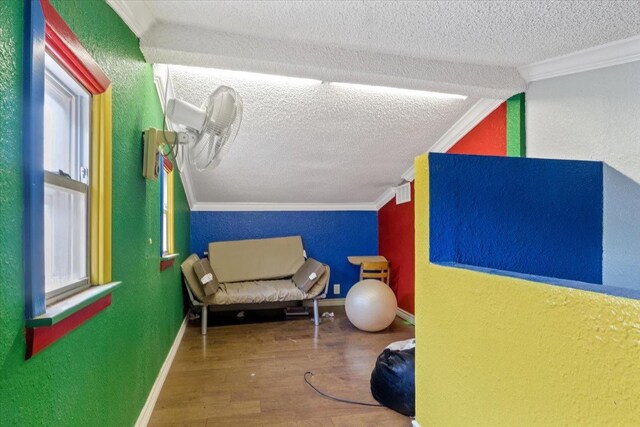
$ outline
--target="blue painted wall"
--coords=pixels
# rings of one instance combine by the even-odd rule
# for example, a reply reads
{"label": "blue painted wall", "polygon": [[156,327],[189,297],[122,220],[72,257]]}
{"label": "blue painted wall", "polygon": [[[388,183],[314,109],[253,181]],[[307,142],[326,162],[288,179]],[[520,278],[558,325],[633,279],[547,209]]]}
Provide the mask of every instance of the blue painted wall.
{"label": "blue painted wall", "polygon": [[337,283],[341,284],[341,295],[333,295],[333,286],[330,286],[328,297],[343,298],[359,277],[359,268],[348,263],[347,255],[375,255],[378,251],[378,235],[377,212],[373,211],[270,211],[248,212],[205,212],[197,211],[191,213],[191,238],[190,243],[191,251],[202,256],[210,241],[218,241],[279,237],[291,235],[301,235],[307,255],[329,265],[331,269],[331,285]]}
{"label": "blue painted wall", "polygon": [[454,263],[597,284],[602,284],[603,186],[603,164],[598,162],[552,160],[440,154],[430,154],[430,260],[436,263]]}

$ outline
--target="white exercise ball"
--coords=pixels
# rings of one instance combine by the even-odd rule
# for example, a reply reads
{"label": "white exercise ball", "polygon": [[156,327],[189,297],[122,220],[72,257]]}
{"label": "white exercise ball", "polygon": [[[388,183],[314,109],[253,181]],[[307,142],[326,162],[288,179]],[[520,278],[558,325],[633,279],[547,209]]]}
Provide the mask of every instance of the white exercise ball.
{"label": "white exercise ball", "polygon": [[370,332],[374,332],[382,330],[388,327],[395,319],[397,307],[397,301],[395,295],[388,285],[378,280],[368,279],[356,283],[348,292],[345,302],[345,310],[348,318],[353,325],[359,329]]}

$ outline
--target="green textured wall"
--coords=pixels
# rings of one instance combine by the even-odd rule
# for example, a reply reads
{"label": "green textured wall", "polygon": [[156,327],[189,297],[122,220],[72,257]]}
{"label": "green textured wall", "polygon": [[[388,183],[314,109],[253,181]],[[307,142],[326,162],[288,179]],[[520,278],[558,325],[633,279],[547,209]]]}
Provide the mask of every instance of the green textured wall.
{"label": "green textured wall", "polygon": [[[145,63],[136,38],[110,7],[100,0],[52,0],[53,4],[111,79],[113,88],[113,154],[114,158],[113,215],[113,279],[123,281],[123,286],[114,292],[111,306],[30,360],[25,361],[24,316],[24,294],[21,268],[22,259],[21,91],[23,5],[21,0],[0,0],[0,239],[2,251],[0,258],[0,424],[16,426],[87,426],[128,426],[135,422],[184,317],[179,266],[159,273],[160,231],[158,183],[145,181],[141,176],[142,159],[140,137],[143,127],[162,126],[161,110],[154,86],[151,66]],[[184,256],[188,254],[189,211],[179,177],[176,183],[176,249]]]}
{"label": "green textured wall", "polygon": [[506,101],[507,111],[507,156],[512,157],[526,157],[526,141],[525,118],[525,93],[521,93],[513,96]]}

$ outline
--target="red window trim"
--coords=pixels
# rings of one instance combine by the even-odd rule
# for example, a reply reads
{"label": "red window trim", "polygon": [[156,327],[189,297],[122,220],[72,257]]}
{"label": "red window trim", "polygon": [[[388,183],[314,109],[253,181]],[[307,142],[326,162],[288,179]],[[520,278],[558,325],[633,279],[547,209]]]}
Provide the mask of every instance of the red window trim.
{"label": "red window trim", "polygon": [[51,326],[46,326],[31,328],[26,328],[26,352],[25,359],[29,359],[50,345],[81,325],[111,304],[112,296],[113,295],[109,294],[96,301],[57,323]]}
{"label": "red window trim", "polygon": [[40,0],[41,5],[45,20],[46,25],[45,32],[45,43],[47,51],[55,58],[91,93],[95,95],[102,93],[110,86],[110,81],[90,54],[82,45],[76,36],[66,23],[53,7],[48,0]]}
{"label": "red window trim", "polygon": [[161,260],[160,265],[160,271],[163,271],[173,266],[175,261],[175,259],[171,259],[167,260]]}

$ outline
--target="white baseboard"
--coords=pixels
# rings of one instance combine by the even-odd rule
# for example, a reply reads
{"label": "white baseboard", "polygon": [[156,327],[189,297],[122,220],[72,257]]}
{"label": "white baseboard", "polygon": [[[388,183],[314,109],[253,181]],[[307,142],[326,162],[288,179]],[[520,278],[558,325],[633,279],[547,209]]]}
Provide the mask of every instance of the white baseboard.
{"label": "white baseboard", "polygon": [[345,298],[333,298],[331,299],[325,299],[319,300],[319,306],[323,307],[336,306],[344,306],[345,304]]}
{"label": "white baseboard", "polygon": [[187,323],[187,317],[185,317],[163,364],[160,370],[143,408],[135,424],[135,427],[146,427],[149,421],[155,405],[165,380],[167,376],[173,361],[186,329]]}
{"label": "white baseboard", "polygon": [[396,313],[397,316],[409,322],[413,325],[415,325],[415,316],[412,314],[400,308],[397,308]]}
{"label": "white baseboard", "polygon": [[415,420],[412,420],[412,427],[420,427],[419,423]]}

